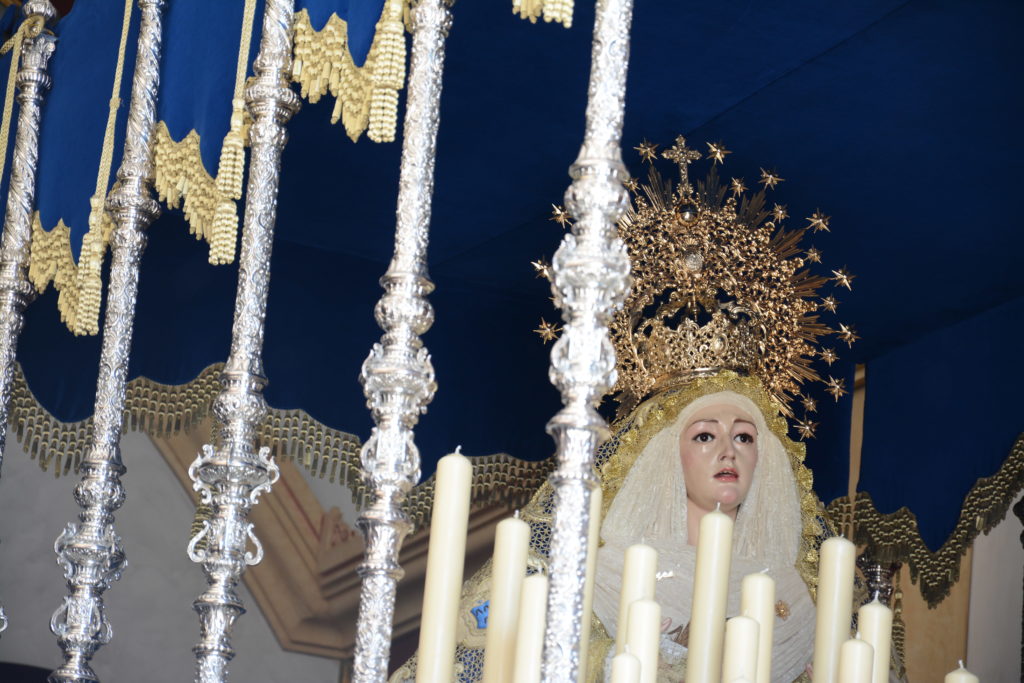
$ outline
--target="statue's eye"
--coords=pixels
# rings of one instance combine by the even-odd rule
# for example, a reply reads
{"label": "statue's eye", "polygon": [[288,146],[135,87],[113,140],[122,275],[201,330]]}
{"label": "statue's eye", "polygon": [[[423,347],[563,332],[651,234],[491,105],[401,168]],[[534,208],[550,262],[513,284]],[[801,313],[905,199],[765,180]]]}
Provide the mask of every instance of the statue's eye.
{"label": "statue's eye", "polygon": [[751,434],[745,433],[740,433],[734,438],[741,443],[749,444],[754,442],[754,438]]}
{"label": "statue's eye", "polygon": [[703,443],[708,443],[712,441],[714,437],[711,433],[707,432],[701,432],[695,436],[694,440]]}

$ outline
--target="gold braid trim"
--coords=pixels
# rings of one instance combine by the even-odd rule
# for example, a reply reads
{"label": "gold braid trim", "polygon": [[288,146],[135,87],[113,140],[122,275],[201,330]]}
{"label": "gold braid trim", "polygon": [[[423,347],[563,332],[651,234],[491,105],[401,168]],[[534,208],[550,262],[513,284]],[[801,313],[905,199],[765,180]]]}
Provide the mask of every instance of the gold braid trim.
{"label": "gold braid trim", "polygon": [[536,23],[537,19],[543,15],[544,21],[560,23],[566,28],[571,28],[574,5],[574,0],[513,0],[513,13],[522,18],[528,20],[532,23]]}
{"label": "gold braid trim", "polygon": [[[268,409],[257,430],[257,442],[270,448],[275,457],[294,460],[314,476],[336,481],[350,490],[358,507],[362,509],[368,495],[359,461],[360,444],[359,437],[325,426],[301,410]],[[213,401],[221,390],[220,379],[223,363],[205,368],[194,380],[182,385],[161,384],[147,378],[136,378],[127,384],[124,414],[126,428],[160,437],[192,428],[210,415]],[[77,470],[84,456],[92,426],[92,418],[68,423],[59,421],[38,403],[28,386],[20,366],[16,366],[11,398],[10,421],[19,441],[45,472],[51,468],[56,477]],[[471,458],[473,466],[472,502],[485,504],[518,503],[525,500],[544,482],[552,466],[550,461],[532,462],[519,460],[504,454]],[[406,510],[416,528],[429,523],[434,491],[434,476],[414,488],[407,499]]]}
{"label": "gold braid trim", "polygon": [[329,92],[336,100],[331,119],[332,123],[342,122],[348,136],[355,142],[365,130],[370,140],[377,142],[392,142],[395,137],[397,117],[398,93],[404,84],[406,51],[404,17],[409,0],[386,0],[368,55],[362,67],[356,66],[348,50],[346,22],[333,13],[320,31],[313,29],[308,12],[304,9],[295,14],[292,80],[300,85],[302,96],[313,103]]}
{"label": "gold braid trim", "polygon": [[872,560],[885,563],[904,562],[909,565],[912,581],[918,584],[922,595],[930,607],[935,607],[946,598],[959,579],[961,558],[979,534],[991,531],[1005,516],[1008,509],[1024,487],[1024,433],[1017,438],[1007,458],[993,476],[980,478],[965,496],[959,518],[953,531],[939,550],[933,553],[921,539],[916,516],[906,506],[890,514],[883,514],[876,509],[870,494],[864,491],[859,492],[852,507],[848,496],[829,503],[828,509],[835,519],[854,519],[854,541],[866,545]]}

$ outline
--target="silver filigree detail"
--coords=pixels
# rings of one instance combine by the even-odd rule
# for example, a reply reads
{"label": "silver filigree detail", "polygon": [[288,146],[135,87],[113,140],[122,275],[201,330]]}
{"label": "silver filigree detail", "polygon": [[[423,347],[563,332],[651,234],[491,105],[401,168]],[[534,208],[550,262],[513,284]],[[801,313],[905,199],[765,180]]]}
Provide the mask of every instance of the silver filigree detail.
{"label": "silver filigree detail", "polygon": [[[32,27],[22,42],[17,79],[19,109],[0,253],[0,468],[2,468],[18,337],[22,329],[24,309],[36,294],[27,278],[28,257],[31,234],[30,221],[35,199],[39,128],[42,99],[52,83],[46,69],[55,48],[55,38],[43,30],[43,26],[57,15],[49,0],[31,0],[24,5],[25,22]],[[9,626],[7,616],[0,604],[0,634]],[[12,55],[11,59],[18,59],[19,55]]]}
{"label": "silver filigree detail", "polygon": [[24,8],[25,20],[36,27],[23,39],[17,80],[19,109],[0,255],[0,467],[3,457],[15,361],[17,340],[23,325],[23,310],[36,293],[27,278],[28,257],[31,234],[31,217],[35,200],[39,130],[42,98],[52,84],[46,68],[55,48],[55,37],[42,29],[42,25],[54,18],[57,12],[49,1],[27,2]]}
{"label": "silver filigree detail", "polygon": [[103,594],[127,566],[122,543],[114,528],[114,513],[124,503],[125,493],[119,477],[125,472],[119,448],[122,427],[128,364],[138,287],[139,263],[146,240],[145,230],[159,214],[159,207],[152,196],[153,167],[150,142],[155,121],[161,46],[163,0],[140,0],[141,18],[123,158],[105,208],[114,220],[111,268],[91,439],[88,451],[81,465],[82,479],[75,489],[75,497],[82,509],[79,525],[68,525],[55,545],[59,563],[65,570],[69,594],[51,618],[51,628],[64,652],[64,664],[48,676],[50,683],[91,683],[98,680],[89,663],[96,650],[111,639],[112,631],[104,610]]}
{"label": "silver filigree detail", "polygon": [[584,142],[570,173],[573,180],[565,196],[566,207],[576,220],[551,261],[552,292],[565,322],[563,333],[552,350],[550,378],[561,393],[564,406],[547,425],[557,444],[557,468],[552,476],[555,503],[549,572],[550,586],[542,672],[544,682],[578,681],[582,664],[581,653],[583,609],[590,499],[597,482],[592,471],[596,447],[608,437],[607,425],[596,410],[599,400],[615,383],[615,357],[607,326],[615,310],[622,306],[630,283],[628,255],[616,231],[617,221],[628,205],[628,195],[622,183],[627,179],[620,148],[632,7],[632,0],[598,0],[596,12]]}
{"label": "silver filigree detail", "polygon": [[[282,153],[287,139],[285,124],[300,107],[299,97],[290,89],[287,75],[291,69],[293,0],[266,0],[260,49],[254,65],[255,77],[246,89],[246,103],[254,121],[250,129],[251,153],[231,349],[221,380],[223,388],[213,405],[216,445],[206,445],[188,471],[202,502],[211,507],[210,518],[190,541],[187,550],[191,560],[202,564],[209,587],[192,603],[200,618],[201,636],[193,651],[197,658],[195,680],[202,683],[227,681],[228,665],[235,653],[231,644],[232,625],[245,610],[236,588],[247,565],[259,563],[264,553],[247,515],[262,493],[268,491],[281,474],[267,447],[256,450],[256,429],[267,408],[262,394],[266,381],[261,364],[270,263]],[[255,553],[245,550],[251,539],[256,549]]]}
{"label": "silver filigree detail", "polygon": [[365,558],[358,571],[362,581],[352,679],[357,683],[383,683],[387,679],[396,587],[403,573],[397,559],[403,541],[412,526],[401,504],[420,475],[420,460],[411,431],[433,397],[436,387],[430,356],[420,339],[433,323],[433,310],[426,297],[434,288],[427,275],[426,260],[445,41],[452,21],[447,0],[421,0],[413,10],[413,42],[401,161],[394,256],[381,282],[385,292],[375,308],[376,319],[384,333],[363,364],[360,378],[376,426],[360,452],[371,501],[357,522],[365,537]]}

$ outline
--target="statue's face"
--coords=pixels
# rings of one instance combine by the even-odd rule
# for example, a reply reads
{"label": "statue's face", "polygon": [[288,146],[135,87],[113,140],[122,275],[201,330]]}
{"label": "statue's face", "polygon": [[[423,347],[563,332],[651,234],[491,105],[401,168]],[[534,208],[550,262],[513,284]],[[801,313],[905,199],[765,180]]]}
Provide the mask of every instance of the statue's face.
{"label": "statue's face", "polygon": [[750,488],[758,458],[757,443],[757,429],[752,417],[740,408],[727,404],[715,404],[703,408],[695,413],[684,427],[680,440],[680,452],[688,500],[702,510],[711,512],[719,503],[723,512],[731,513],[745,500]]}

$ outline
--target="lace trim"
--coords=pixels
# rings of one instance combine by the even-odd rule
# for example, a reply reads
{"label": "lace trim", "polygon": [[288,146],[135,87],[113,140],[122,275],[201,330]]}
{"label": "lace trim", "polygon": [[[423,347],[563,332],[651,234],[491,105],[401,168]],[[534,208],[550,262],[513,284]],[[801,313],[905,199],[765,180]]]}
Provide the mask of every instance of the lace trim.
{"label": "lace trim", "polygon": [[909,565],[912,581],[918,584],[922,595],[931,608],[946,598],[959,579],[961,558],[979,534],[991,531],[1005,516],[1012,503],[1024,488],[1024,433],[1016,441],[1000,469],[993,476],[980,478],[965,497],[958,521],[949,537],[940,549],[933,554],[921,539],[917,519],[913,512],[904,507],[891,514],[883,514],[877,510],[869,493],[860,491],[853,506],[847,496],[829,503],[828,509],[834,519],[854,519],[854,540],[859,544],[866,544],[872,558],[883,563],[904,562]]}
{"label": "lace trim", "polygon": [[[314,476],[336,481],[350,490],[358,507],[362,508],[368,496],[359,461],[360,441],[356,436],[328,427],[301,410],[268,410],[257,431],[258,443],[269,447],[276,457],[294,460]],[[170,435],[195,426],[210,415],[212,403],[221,390],[220,377],[223,363],[205,368],[194,380],[182,385],[165,385],[146,378],[136,378],[128,383],[124,409],[125,427],[157,437]],[[56,477],[77,470],[85,454],[92,428],[92,418],[70,423],[61,422],[40,405],[28,386],[20,366],[16,366],[11,398],[10,424],[19,441],[44,471],[52,471]],[[475,504],[518,504],[528,498],[545,480],[552,467],[551,461],[522,461],[505,454],[472,458],[474,473],[471,497]],[[429,523],[435,482],[432,477],[414,488],[406,500],[406,511],[416,528]]]}

